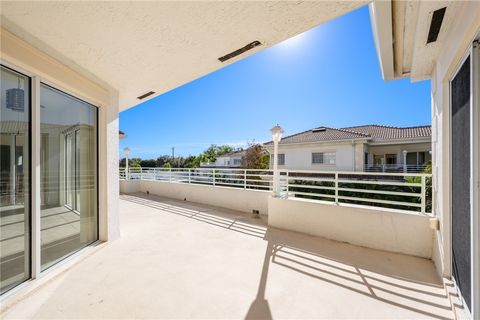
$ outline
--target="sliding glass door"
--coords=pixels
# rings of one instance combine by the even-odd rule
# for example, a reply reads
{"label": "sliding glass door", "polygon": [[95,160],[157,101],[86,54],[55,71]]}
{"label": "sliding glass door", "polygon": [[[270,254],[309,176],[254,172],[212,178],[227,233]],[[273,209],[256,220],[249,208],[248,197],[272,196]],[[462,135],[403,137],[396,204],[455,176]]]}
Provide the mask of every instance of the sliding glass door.
{"label": "sliding glass door", "polygon": [[41,213],[41,266],[43,270],[67,256],[98,239],[97,228],[98,223],[97,188],[97,108],[85,102],[46,85],[42,84],[40,92],[41,108],[40,112],[41,132],[43,137],[41,144],[41,154],[46,155],[41,158],[42,177],[41,196],[42,200]]}
{"label": "sliding glass door", "polygon": [[30,277],[30,190],[30,118],[30,78],[5,67],[1,66],[1,79],[0,83],[1,93],[0,120],[0,260],[0,294],[24,281]]}

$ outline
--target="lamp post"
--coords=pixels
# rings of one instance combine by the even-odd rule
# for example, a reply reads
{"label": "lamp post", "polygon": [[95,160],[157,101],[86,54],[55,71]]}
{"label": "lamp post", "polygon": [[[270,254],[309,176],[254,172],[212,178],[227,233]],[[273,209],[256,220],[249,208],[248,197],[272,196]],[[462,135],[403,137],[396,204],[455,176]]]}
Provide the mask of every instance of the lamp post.
{"label": "lamp post", "polygon": [[126,164],[125,165],[125,179],[128,180],[129,180],[129,167],[128,156],[131,150],[127,147],[126,146],[123,150],[125,155]]}
{"label": "lamp post", "polygon": [[403,150],[403,169],[404,173],[407,173],[407,155],[408,151],[407,150]]}
{"label": "lamp post", "polygon": [[274,151],[273,172],[273,191],[274,197],[279,197],[280,195],[280,179],[278,168],[278,143],[280,142],[282,135],[284,132],[282,128],[277,124],[276,126],[271,129],[270,130],[272,134],[272,139],[274,143]]}

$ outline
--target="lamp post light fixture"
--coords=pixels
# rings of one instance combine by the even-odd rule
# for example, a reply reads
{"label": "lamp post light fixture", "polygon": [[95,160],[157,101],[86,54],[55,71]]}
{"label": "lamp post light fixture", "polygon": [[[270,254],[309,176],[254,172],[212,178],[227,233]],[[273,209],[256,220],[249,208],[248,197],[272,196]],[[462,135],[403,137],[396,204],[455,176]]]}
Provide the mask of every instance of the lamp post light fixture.
{"label": "lamp post light fixture", "polygon": [[129,180],[129,164],[128,157],[131,150],[127,147],[126,146],[123,150],[125,155],[125,179],[128,180]]}
{"label": "lamp post light fixture", "polygon": [[407,150],[403,150],[403,169],[404,173],[407,173],[408,169],[407,171],[407,155],[408,151]]}
{"label": "lamp post light fixture", "polygon": [[271,129],[270,130],[272,134],[272,138],[274,145],[274,151],[273,172],[273,193],[274,197],[280,197],[280,178],[278,168],[278,143],[280,142],[282,135],[284,131],[278,124]]}

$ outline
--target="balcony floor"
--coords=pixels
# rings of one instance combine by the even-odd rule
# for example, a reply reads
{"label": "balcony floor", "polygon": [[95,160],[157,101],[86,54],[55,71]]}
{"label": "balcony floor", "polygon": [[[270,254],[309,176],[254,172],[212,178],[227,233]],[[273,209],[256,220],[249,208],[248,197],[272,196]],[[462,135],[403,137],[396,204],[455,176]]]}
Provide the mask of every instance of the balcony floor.
{"label": "balcony floor", "polygon": [[237,212],[213,207],[140,194],[120,196],[120,212],[122,237],[90,255],[12,307],[2,317],[6,319],[21,318],[54,318],[58,319],[81,318],[236,318],[259,319],[282,318],[374,318],[417,319],[421,318],[454,319],[450,304],[441,281],[437,278],[433,263],[429,260],[379,251],[266,227],[265,221]]}

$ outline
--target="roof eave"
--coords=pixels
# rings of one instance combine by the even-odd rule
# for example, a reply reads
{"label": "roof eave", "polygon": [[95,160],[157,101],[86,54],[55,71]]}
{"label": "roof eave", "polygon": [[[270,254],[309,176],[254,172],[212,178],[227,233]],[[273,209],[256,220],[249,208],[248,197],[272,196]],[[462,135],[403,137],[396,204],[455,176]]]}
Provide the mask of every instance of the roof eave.
{"label": "roof eave", "polygon": [[377,1],[370,2],[369,7],[372,30],[378,58],[383,80],[395,80],[394,67],[393,36],[392,23],[392,4],[390,0],[386,1]]}

